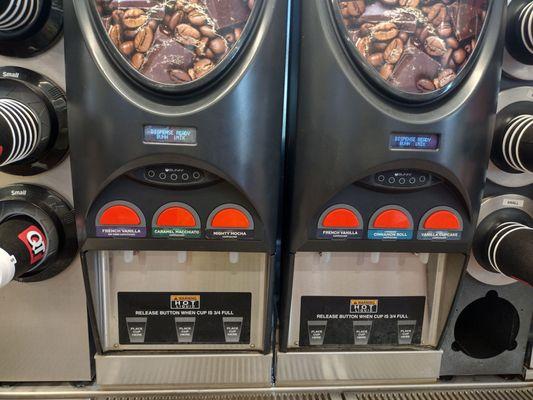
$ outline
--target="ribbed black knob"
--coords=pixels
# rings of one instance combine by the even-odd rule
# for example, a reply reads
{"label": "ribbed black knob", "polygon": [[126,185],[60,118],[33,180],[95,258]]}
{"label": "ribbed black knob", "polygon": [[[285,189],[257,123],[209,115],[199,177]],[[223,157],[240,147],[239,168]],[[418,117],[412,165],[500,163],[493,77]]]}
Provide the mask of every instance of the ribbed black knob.
{"label": "ribbed black knob", "polygon": [[5,166],[29,159],[35,159],[47,146],[48,138],[42,138],[40,122],[34,111],[20,101],[5,98],[0,100],[0,167]]}
{"label": "ribbed black knob", "polygon": [[46,236],[41,226],[34,221],[27,217],[17,217],[8,220],[0,224],[0,287],[7,285],[12,280],[18,278],[38,267],[45,259],[47,255],[48,245]]}
{"label": "ribbed black knob", "polygon": [[513,173],[524,173],[533,172],[533,115],[519,115],[496,131],[493,143],[492,160],[499,168],[505,171]]}
{"label": "ribbed black knob", "polygon": [[526,214],[521,211],[513,209],[503,209],[490,215],[479,225],[474,242],[474,254],[479,264],[490,272],[499,273],[524,282],[533,286],[533,265],[531,261],[533,257],[533,220]]}
{"label": "ribbed black knob", "polygon": [[529,0],[514,0],[509,7],[509,17],[507,26],[506,43],[508,51],[516,60],[524,64],[533,65],[533,1]]}
{"label": "ribbed black knob", "polygon": [[0,3],[0,31],[5,32],[10,32],[22,29],[26,27],[36,20],[39,12],[39,0],[2,0]]}

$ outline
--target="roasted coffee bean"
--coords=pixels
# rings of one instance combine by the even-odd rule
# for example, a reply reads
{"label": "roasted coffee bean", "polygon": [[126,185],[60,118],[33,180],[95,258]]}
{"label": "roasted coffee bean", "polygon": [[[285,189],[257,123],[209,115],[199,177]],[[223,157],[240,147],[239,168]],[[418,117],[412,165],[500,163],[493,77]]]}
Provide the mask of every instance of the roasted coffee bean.
{"label": "roasted coffee bean", "polygon": [[109,30],[108,34],[110,38],[114,45],[118,47],[121,44],[122,40],[122,29],[120,25],[113,25]]}
{"label": "roasted coffee bean", "polygon": [[446,42],[447,47],[454,49],[456,49],[459,47],[459,43],[456,38],[450,37],[445,40]]}
{"label": "roasted coffee bean", "polygon": [[212,39],[213,38],[218,37],[218,36],[215,30],[211,27],[207,25],[204,25],[199,28],[200,33],[204,36]]}
{"label": "roasted coffee bean", "polygon": [[129,29],[135,29],[141,26],[147,21],[147,17],[145,13],[142,9],[129,9],[125,11],[123,16],[122,21],[125,27]]}
{"label": "roasted coffee bean", "polygon": [[361,16],[364,12],[366,7],[364,0],[354,0],[350,1],[343,1],[339,3],[340,10],[342,15],[349,18],[353,17],[357,17]]}
{"label": "roasted coffee bean", "polygon": [[358,48],[359,53],[365,57],[367,57],[370,51],[370,45],[372,41],[370,37],[364,37],[357,40],[356,45],[357,50]]}
{"label": "roasted coffee bean", "polygon": [[428,79],[421,79],[417,81],[417,87],[419,91],[423,92],[427,92],[434,91],[436,88],[432,81]]}
{"label": "roasted coffee bean", "polygon": [[416,8],[419,6],[420,2],[420,0],[399,0],[399,4],[401,7],[405,7]]}
{"label": "roasted coffee bean", "polygon": [[436,88],[442,88],[446,86],[452,82],[456,78],[456,74],[453,69],[445,69],[438,74],[438,76],[433,82]]}
{"label": "roasted coffee bean", "polygon": [[468,55],[466,51],[464,49],[460,48],[456,50],[453,53],[452,58],[453,56],[453,61],[458,65],[462,64],[466,59]]}
{"label": "roasted coffee bean", "polygon": [[446,38],[452,35],[452,28],[451,24],[447,22],[444,22],[438,26],[437,31],[438,35],[442,38]]}
{"label": "roasted coffee bean", "polygon": [[398,4],[398,0],[381,0],[382,3],[386,5],[393,6],[394,6]]}
{"label": "roasted coffee bean", "polygon": [[205,25],[207,21],[207,17],[204,13],[196,11],[193,11],[188,14],[188,19],[191,24],[196,26],[200,26]]}
{"label": "roasted coffee bean", "polygon": [[400,38],[396,38],[391,41],[387,47],[384,52],[384,59],[386,63],[392,64],[396,64],[400,59],[403,53],[404,46],[403,42]]}
{"label": "roasted coffee bean", "polygon": [[384,64],[380,69],[380,71],[379,72],[383,79],[388,80],[391,75],[392,75],[394,68],[394,66],[390,64]]}
{"label": "roasted coffee bean", "polygon": [[444,55],[447,51],[446,44],[443,39],[436,36],[430,36],[425,40],[424,44],[424,48],[427,54],[436,57],[440,57]]}
{"label": "roasted coffee bean", "polygon": [[182,70],[178,69],[172,69],[169,74],[171,79],[176,82],[185,83],[185,82],[189,82],[192,80],[188,73]]}
{"label": "roasted coffee bean", "polygon": [[376,52],[382,52],[387,48],[388,44],[388,42],[374,42],[372,45],[372,50]]}
{"label": "roasted coffee bean", "polygon": [[403,31],[398,34],[398,38],[399,38],[405,43],[407,42],[409,38],[409,34],[406,32]]}
{"label": "roasted coffee bean", "polygon": [[115,24],[120,24],[122,23],[122,19],[124,15],[124,11],[120,10],[114,10],[111,15],[112,19],[112,20],[114,23]]}
{"label": "roasted coffee bean", "polygon": [[381,41],[386,41],[390,40],[394,38],[398,35],[399,31],[395,23],[389,22],[385,22],[377,24],[373,29],[372,33],[375,39]]}
{"label": "roasted coffee bean", "polygon": [[383,63],[384,57],[383,53],[373,53],[367,57],[367,59],[371,65],[375,67],[379,66]]}
{"label": "roasted coffee bean", "polygon": [[159,21],[153,19],[149,21],[147,25],[153,31],[151,32],[156,32],[156,31],[159,26]]}
{"label": "roasted coffee bean", "polygon": [[247,3],[250,10],[253,9],[255,1],[256,0],[248,0],[248,2]]}
{"label": "roasted coffee bean", "polygon": [[144,63],[144,61],[145,59],[143,54],[139,53],[135,53],[132,57],[131,62],[132,66],[138,70],[141,68]]}
{"label": "roasted coffee bean", "polygon": [[133,41],[128,41],[120,44],[119,49],[121,53],[125,56],[129,56],[135,51],[135,47]]}
{"label": "roasted coffee bean", "polygon": [[223,54],[227,52],[227,45],[224,39],[222,38],[215,38],[209,42],[209,48],[214,54],[219,55]]}
{"label": "roasted coffee bean", "polygon": [[195,63],[193,68],[195,75],[199,78],[207,74],[214,66],[213,62],[209,59],[200,59]]}
{"label": "roasted coffee bean", "polygon": [[134,40],[135,49],[140,53],[146,53],[150,48],[152,44],[154,38],[154,34],[151,29],[147,25],[139,30]]}
{"label": "roasted coffee bean", "polygon": [[176,27],[183,21],[184,15],[185,15],[183,11],[176,11],[168,20],[166,24],[171,31],[175,31]]}
{"label": "roasted coffee bean", "polygon": [[130,30],[126,29],[128,30],[123,30],[123,33],[122,33],[124,40],[128,41],[130,40],[134,40],[137,34],[137,30]]}
{"label": "roasted coffee bean", "polygon": [[240,28],[234,28],[234,33],[236,41],[237,40],[239,40],[242,34],[242,29]]}

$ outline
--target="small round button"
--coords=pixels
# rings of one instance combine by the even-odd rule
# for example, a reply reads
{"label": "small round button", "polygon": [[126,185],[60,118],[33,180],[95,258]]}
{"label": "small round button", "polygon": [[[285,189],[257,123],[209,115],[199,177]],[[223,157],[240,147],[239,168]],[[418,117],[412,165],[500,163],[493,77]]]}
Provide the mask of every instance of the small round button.
{"label": "small round button", "polygon": [[177,181],[178,177],[178,175],[176,174],[171,174],[170,178],[171,178],[172,181]]}
{"label": "small round button", "polygon": [[190,177],[188,173],[183,173],[181,177],[181,178],[183,181],[187,181],[191,178]]}
{"label": "small round button", "polygon": [[416,179],[412,177],[412,178],[409,179],[409,183],[413,185],[416,183]]}
{"label": "small round button", "polygon": [[392,184],[396,183],[396,179],[392,177],[391,176],[388,180],[389,185],[390,184]]}
{"label": "small round button", "polygon": [[200,179],[201,175],[200,172],[196,171],[193,174],[193,178],[197,180]]}
{"label": "small round button", "polygon": [[166,173],[161,173],[160,172],[159,177],[161,180],[165,180],[167,176]]}
{"label": "small round button", "polygon": [[400,184],[403,185],[406,183],[406,179],[404,178],[400,178],[399,181]]}
{"label": "small round button", "polygon": [[377,179],[378,179],[378,182],[384,182],[386,178],[385,177],[384,175],[379,175]]}
{"label": "small round button", "polygon": [[422,183],[425,183],[427,181],[427,177],[424,175],[423,175],[419,177],[419,181]]}
{"label": "small round button", "polygon": [[147,172],[147,176],[150,178],[154,178],[156,174],[154,170],[150,170]]}

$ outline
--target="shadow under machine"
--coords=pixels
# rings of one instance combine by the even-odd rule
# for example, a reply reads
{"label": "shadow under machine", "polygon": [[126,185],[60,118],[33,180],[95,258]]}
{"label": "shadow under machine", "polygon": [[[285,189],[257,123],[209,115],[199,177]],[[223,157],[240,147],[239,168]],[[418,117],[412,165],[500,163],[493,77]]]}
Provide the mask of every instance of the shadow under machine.
{"label": "shadow under machine", "polygon": [[[288,192],[290,203],[290,223],[285,232],[281,342],[277,365],[277,384],[284,385],[328,383],[432,381],[445,374],[464,375],[474,370],[475,359],[462,370],[450,360],[471,357],[473,343],[487,332],[469,331],[474,320],[466,316],[466,329],[452,331],[468,277],[465,273],[473,243],[482,249],[496,231],[476,232],[495,121],[504,37],[505,2],[476,0],[397,4],[381,1],[309,1],[294,2],[298,30],[293,53],[300,57],[292,66],[298,85],[291,92],[298,107],[290,129]],[[519,352],[524,350],[528,331],[522,326],[515,339]],[[525,296],[519,304],[526,316],[532,305]],[[500,329],[513,329],[512,321],[506,319]],[[481,306],[485,308],[501,300],[496,296]]]}
{"label": "shadow under machine", "polygon": [[96,359],[97,384],[108,385],[267,386],[271,383],[272,288],[279,197],[285,68],[286,1],[256,1],[156,1],[69,1],[66,14],[68,75],[74,196],[82,240],[82,254],[98,352]]}

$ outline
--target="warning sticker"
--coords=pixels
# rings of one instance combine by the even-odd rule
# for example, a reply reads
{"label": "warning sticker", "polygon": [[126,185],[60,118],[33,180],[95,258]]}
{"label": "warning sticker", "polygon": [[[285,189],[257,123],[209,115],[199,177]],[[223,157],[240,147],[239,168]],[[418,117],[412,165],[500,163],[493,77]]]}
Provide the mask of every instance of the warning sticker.
{"label": "warning sticker", "polygon": [[248,344],[250,340],[251,293],[151,293],[119,292],[118,297],[119,321],[119,338],[121,344]]}
{"label": "warning sticker", "polygon": [[301,298],[300,346],[377,345],[416,345],[421,343],[422,328],[425,304],[425,297],[352,297],[322,296],[305,296]]}

